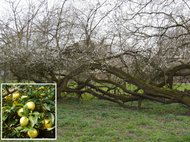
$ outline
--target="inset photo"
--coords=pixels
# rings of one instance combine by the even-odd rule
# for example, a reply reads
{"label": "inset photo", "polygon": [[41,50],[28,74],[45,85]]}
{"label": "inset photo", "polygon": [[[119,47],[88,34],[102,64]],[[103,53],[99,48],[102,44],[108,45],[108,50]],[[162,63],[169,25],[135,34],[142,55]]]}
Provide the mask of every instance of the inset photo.
{"label": "inset photo", "polygon": [[57,140],[57,109],[56,84],[52,83],[47,83],[43,84],[37,83],[2,83],[1,86],[1,140],[31,140],[29,139],[37,140]]}

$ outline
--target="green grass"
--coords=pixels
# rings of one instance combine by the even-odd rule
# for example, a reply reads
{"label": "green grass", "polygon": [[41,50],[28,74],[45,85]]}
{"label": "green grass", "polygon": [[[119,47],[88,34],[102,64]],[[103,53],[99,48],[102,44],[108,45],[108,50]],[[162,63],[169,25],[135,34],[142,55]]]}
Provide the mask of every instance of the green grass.
{"label": "green grass", "polygon": [[[133,107],[138,105],[135,103],[128,103],[132,108],[123,108],[111,102],[94,99],[92,96],[89,96],[79,103],[76,99],[68,99],[58,104],[58,142],[140,142],[186,142],[190,141],[190,116],[184,115],[188,110],[186,107],[180,104],[176,104],[166,105],[155,102],[145,101],[143,102],[142,109],[138,110]],[[190,89],[190,84],[186,84],[179,87],[178,90]]]}
{"label": "green grass", "polygon": [[63,103],[58,103],[58,142],[140,142],[186,142],[190,141],[190,116],[183,115],[189,110],[184,106],[179,104],[165,105],[158,103],[147,101],[143,102],[142,110],[135,109],[136,103],[128,103],[132,108],[123,108],[111,102],[94,99],[92,100],[87,100],[79,102],[75,99],[70,99],[63,101]]}
{"label": "green grass", "polygon": [[[177,104],[167,105],[163,105],[158,103],[152,102],[144,102],[142,110],[131,109],[127,108],[122,108],[115,104],[109,102],[97,100],[94,100],[88,101],[84,101],[81,103],[77,103],[77,101],[73,100],[66,101],[62,104],[58,104],[58,141],[63,142],[90,142],[94,141],[99,142],[140,142],[160,142],[164,141],[171,142],[183,142],[190,141],[190,128],[189,130],[190,122],[190,117],[183,115],[188,110],[184,106]],[[132,105],[136,105],[134,102]]]}
{"label": "green grass", "polygon": [[180,84],[177,84],[173,87],[176,89],[182,91],[186,90],[190,90],[190,83],[184,83]]}

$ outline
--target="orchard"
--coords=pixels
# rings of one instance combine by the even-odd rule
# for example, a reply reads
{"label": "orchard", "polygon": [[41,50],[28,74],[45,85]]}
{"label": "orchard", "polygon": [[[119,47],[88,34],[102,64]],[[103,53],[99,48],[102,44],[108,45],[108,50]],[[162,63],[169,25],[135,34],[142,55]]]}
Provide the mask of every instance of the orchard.
{"label": "orchard", "polygon": [[55,94],[55,85],[36,85],[32,84],[32,85],[21,84],[15,85],[17,84],[11,85],[13,84],[7,84],[2,86],[2,137],[5,138],[55,138],[55,134],[56,120],[55,115],[56,111],[55,100],[56,99]]}

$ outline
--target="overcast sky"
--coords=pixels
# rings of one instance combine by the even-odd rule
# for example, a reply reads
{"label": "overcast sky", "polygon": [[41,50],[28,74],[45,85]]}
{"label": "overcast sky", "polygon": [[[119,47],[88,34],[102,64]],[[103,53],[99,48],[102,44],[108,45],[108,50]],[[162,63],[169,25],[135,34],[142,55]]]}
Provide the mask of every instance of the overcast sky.
{"label": "overcast sky", "polygon": [[[11,1],[18,2],[20,1],[20,5],[28,5],[26,4],[30,1],[31,2],[37,2],[40,0],[0,0],[0,16],[3,17],[1,16],[6,16],[8,11],[9,11],[10,7],[10,6],[7,1]],[[57,2],[59,0],[47,0],[48,4],[49,9],[50,8],[54,5],[53,4]]]}

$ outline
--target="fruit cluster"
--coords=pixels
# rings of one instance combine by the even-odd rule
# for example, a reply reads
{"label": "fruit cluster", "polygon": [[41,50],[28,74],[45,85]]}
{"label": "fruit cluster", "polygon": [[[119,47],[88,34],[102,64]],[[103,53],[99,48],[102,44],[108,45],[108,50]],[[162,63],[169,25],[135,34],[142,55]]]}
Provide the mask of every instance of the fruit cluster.
{"label": "fruit cluster", "polygon": [[[31,95],[26,95],[26,93],[21,93],[23,92],[16,91],[11,94],[4,97],[4,100],[6,105],[3,106],[3,116],[4,114],[3,123],[3,130],[10,130],[15,131],[11,136],[12,137],[27,137],[34,138],[39,137],[37,138],[43,137],[44,132],[50,131],[54,131],[54,124],[55,106],[53,105],[54,101],[55,100],[52,100],[51,94],[49,90],[44,88],[45,87],[38,87],[37,89],[33,90],[33,94]],[[11,129],[7,127],[6,123],[11,125]],[[10,122],[11,118],[15,118],[14,122]],[[50,95],[47,95],[49,91]],[[4,136],[6,137],[10,137],[10,136]],[[9,134],[5,132],[6,134],[7,135]],[[16,136],[12,136],[13,134]],[[42,133],[41,135],[39,134]]]}

